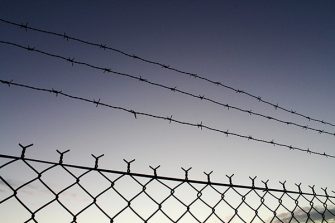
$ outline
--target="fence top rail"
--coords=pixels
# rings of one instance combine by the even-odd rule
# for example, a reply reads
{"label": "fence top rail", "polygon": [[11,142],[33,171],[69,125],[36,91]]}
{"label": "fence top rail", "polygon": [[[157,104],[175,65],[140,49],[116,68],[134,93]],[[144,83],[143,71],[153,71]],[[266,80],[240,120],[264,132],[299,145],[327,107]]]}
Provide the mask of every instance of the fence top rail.
{"label": "fence top rail", "polygon": [[[203,172],[207,177],[207,181],[197,180],[193,180],[188,178],[188,172],[191,168],[187,169],[181,168],[185,173],[185,178],[180,178],[164,176],[159,176],[156,171],[159,166],[155,168],[149,167],[154,171],[154,175],[132,172],[130,171],[130,167],[131,163],[136,160],[128,161],[124,160],[127,164],[127,170],[125,171],[108,169],[98,168],[98,160],[102,155],[97,157],[93,156],[96,160],[94,167],[85,166],[70,164],[63,163],[63,156],[66,151],[62,153],[58,151],[56,151],[60,154],[60,158],[58,162],[36,159],[28,158],[24,157],[24,151],[21,156],[16,156],[0,154],[0,158],[15,160],[23,160],[32,162],[48,164],[53,165],[59,165],[64,167],[68,167],[78,169],[108,173],[133,176],[138,177],[155,179],[179,182],[183,182],[197,184],[228,187],[234,188],[247,189],[257,190],[271,192],[278,192],[311,196],[331,198],[335,198],[335,196],[328,194],[327,188],[321,188],[326,194],[320,194],[316,193],[314,189],[314,185],[310,187],[313,193],[307,192],[303,192],[301,189],[301,184],[296,184],[299,190],[287,190],[285,185],[286,181],[280,182],[284,189],[273,188],[269,188],[267,184],[269,181],[262,181],[264,187],[255,186],[255,181],[256,177],[252,178],[250,177],[252,184],[250,185],[245,185],[235,184],[231,181],[234,174],[230,176],[226,175],[229,180],[229,183],[216,182],[212,182],[209,177],[212,172],[208,173]],[[331,192],[335,194],[335,190]]]}

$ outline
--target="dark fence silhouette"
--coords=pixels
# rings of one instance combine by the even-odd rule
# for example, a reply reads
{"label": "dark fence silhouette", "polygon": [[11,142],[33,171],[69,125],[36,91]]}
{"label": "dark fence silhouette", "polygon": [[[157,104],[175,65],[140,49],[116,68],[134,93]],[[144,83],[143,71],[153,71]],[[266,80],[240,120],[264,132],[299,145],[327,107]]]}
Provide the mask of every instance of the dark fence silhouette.
{"label": "dark fence silhouette", "polygon": [[317,193],[314,186],[310,186],[310,192],[303,192],[300,184],[296,184],[296,190],[290,190],[286,188],[285,182],[281,182],[283,189],[276,189],[268,187],[268,181],[262,181],[262,187],[257,186],[256,177],[250,179],[251,185],[238,185],[233,183],[233,175],[227,177],[229,183],[217,183],[211,181],[211,173],[205,173],[206,181],[190,180],[189,175],[190,168],[182,168],[185,175],[184,179],[159,176],[157,167],[151,167],[153,175],[135,173],[131,171],[131,165],[134,160],[129,161],[125,160],[126,171],[118,171],[99,168],[99,160],[102,156],[93,156],[95,161],[93,167],[82,166],[67,164],[63,162],[64,155],[68,150],[64,152],[57,151],[59,155],[59,160],[55,162],[25,158],[26,149],[33,145],[26,146],[21,146],[22,152],[20,157],[4,155],[0,155],[0,210],[1,222],[46,222],[50,223],[73,222],[157,222],[161,223],[170,222],[205,222],[209,223],[224,222],[324,222],[335,222],[335,191],[328,192],[326,187],[321,195]]}

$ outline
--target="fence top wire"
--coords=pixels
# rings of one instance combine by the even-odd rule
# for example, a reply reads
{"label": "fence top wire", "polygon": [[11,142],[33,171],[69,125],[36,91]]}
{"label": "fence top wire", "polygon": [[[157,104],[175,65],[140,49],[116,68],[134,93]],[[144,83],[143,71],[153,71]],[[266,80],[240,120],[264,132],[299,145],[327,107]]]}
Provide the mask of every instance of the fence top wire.
{"label": "fence top wire", "polygon": [[272,107],[277,110],[281,110],[290,114],[301,117],[307,120],[316,122],[334,127],[335,127],[335,124],[327,121],[325,121],[319,118],[315,118],[310,116],[285,107],[276,103],[266,100],[247,91],[238,89],[234,87],[223,83],[219,81],[212,80],[200,74],[195,73],[182,70],[166,64],[129,53],[127,52],[113,47],[107,46],[107,44],[93,42],[86,40],[81,39],[77,37],[71,36],[63,32],[63,34],[38,28],[33,27],[28,25],[28,23],[20,24],[15,22],[0,18],[1,22],[15,26],[19,28],[22,28],[27,31],[29,30],[51,35],[60,37],[66,40],[70,40],[78,42],[84,44],[97,47],[104,50],[109,50],[134,59],[147,63],[158,66],[165,69],[176,72],[183,75],[189,76],[208,83],[228,89],[237,93],[245,95],[256,100],[261,103],[266,104]]}
{"label": "fence top wire", "polygon": [[331,191],[334,195],[330,195],[327,188],[321,188],[325,194],[319,194],[315,192],[315,185],[309,187],[311,188],[311,192],[305,192],[301,190],[301,183],[296,185],[298,190],[290,190],[286,189],[286,181],[282,182],[278,182],[284,187],[281,189],[268,187],[268,181],[261,181],[264,185],[263,187],[255,185],[256,175],[254,178],[250,177],[251,183],[250,185],[242,185],[233,183],[233,178],[234,174],[230,175],[231,176],[226,175],[229,182],[227,183],[217,182],[213,182],[210,180],[210,176],[213,172],[208,173],[204,172],[207,178],[207,181],[197,180],[193,180],[189,178],[189,172],[192,168],[187,169],[181,168],[185,174],[185,178],[178,178],[158,175],[157,170],[160,166],[160,165],[155,168],[148,166],[153,170],[154,174],[150,175],[150,174],[137,173],[131,171],[131,165],[135,160],[128,161],[124,159],[126,166],[126,171],[99,168],[98,165],[99,160],[103,155],[96,157],[93,154],[91,155],[96,159],[93,167],[63,163],[64,154],[68,152],[69,150],[61,153],[57,150],[60,156],[59,161],[57,162],[38,159],[27,158],[25,155],[26,149],[34,145],[32,144],[23,147],[20,143],[22,150],[21,156],[16,156],[0,154],[0,158],[9,159],[13,161],[18,160],[24,160],[39,163],[54,165],[61,165],[61,166],[84,170],[97,171],[104,173],[112,173],[116,174],[133,176],[145,178],[156,179],[179,182],[186,182],[190,183],[207,185],[228,187],[246,189],[265,191],[279,192],[295,194],[323,197],[331,198],[335,198],[335,191]]}
{"label": "fence top wire", "polygon": [[16,43],[5,41],[0,41],[0,43],[20,48],[20,49],[24,49],[31,52],[36,52],[43,55],[63,60],[63,61],[71,63],[72,65],[75,64],[81,65],[102,71],[109,74],[117,75],[139,81],[147,84],[165,89],[174,92],[182,94],[188,96],[220,106],[229,109],[227,110],[232,110],[241,112],[245,114],[252,115],[259,117],[289,126],[294,126],[299,128],[303,130],[309,130],[315,133],[327,135],[331,136],[335,136],[335,132],[330,132],[323,129],[320,129],[297,123],[296,122],[283,120],[275,117],[257,112],[255,112],[250,109],[246,109],[235,106],[230,104],[226,104],[200,94],[199,95],[180,89],[176,87],[170,87],[166,85],[146,79],[141,76],[136,76],[132,74],[120,72],[107,68],[95,65],[90,64],[82,61],[79,61],[73,58],[55,54],[38,49],[34,47],[28,46],[24,46]]}
{"label": "fence top wire", "polygon": [[[162,218],[170,222],[197,222],[201,223],[218,222],[226,223],[245,222],[264,222],[282,223],[293,222],[333,222],[335,218],[335,196],[330,195],[327,188],[321,188],[325,194],[316,193],[314,185],[310,186],[311,192],[302,192],[301,184],[296,184],[297,191],[286,189],[286,181],[280,182],[282,189],[268,188],[268,181],[262,181],[263,187],[256,186],[256,177],[250,177],[251,185],[239,185],[232,182],[233,175],[227,177],[230,183],[220,183],[212,182],[210,178],[212,172],[206,173],[207,181],[193,180],[189,179],[189,172],[191,168],[183,169],[186,178],[178,178],[159,176],[156,170],[161,166],[151,167],[154,175],[131,172],[131,165],[135,160],[128,161],[124,160],[126,164],[126,171],[121,171],[99,168],[99,160],[103,155],[98,156],[92,155],[95,161],[93,167],[68,164],[63,163],[64,156],[69,150],[62,152],[58,151],[60,161],[56,162],[26,158],[25,153],[33,144],[25,146],[19,144],[22,150],[20,157],[0,154],[1,163],[0,168],[0,181],[2,192],[0,199],[0,214],[5,216],[3,206],[15,208],[15,216],[5,217],[4,219],[11,222],[15,219],[22,218],[22,222],[49,222],[55,207],[61,208],[61,212],[57,212],[57,222],[65,222],[78,223],[91,216],[98,222],[109,222],[113,223],[124,222],[162,222]],[[24,173],[29,175],[20,182],[12,177],[22,177],[10,171],[14,167],[28,170]],[[80,198],[80,204],[66,201],[66,193],[77,194]],[[71,177],[60,184],[60,182],[50,181],[50,177],[60,172],[64,178]],[[103,180],[105,185],[100,187],[95,183],[98,179]],[[87,183],[87,179],[94,182],[94,189]],[[32,195],[29,200],[23,195],[28,193]],[[67,221],[62,220],[62,214],[67,216]],[[105,221],[97,221],[100,217],[104,217]],[[42,218],[46,211],[47,219]],[[39,196],[33,193],[39,190]],[[155,196],[160,193],[160,197]],[[132,220],[123,220],[127,218]]]}
{"label": "fence top wire", "polygon": [[206,125],[201,121],[200,123],[193,123],[176,119],[172,115],[168,116],[159,115],[137,111],[128,108],[112,105],[105,103],[103,103],[100,99],[98,100],[93,99],[93,100],[73,95],[66,93],[61,90],[43,88],[17,83],[13,81],[1,80],[0,78],[0,83],[9,87],[11,86],[15,86],[32,90],[50,93],[54,94],[56,96],[60,95],[72,99],[82,101],[94,104],[96,107],[101,106],[129,113],[132,114],[136,120],[138,116],[142,116],[157,119],[168,121],[170,123],[172,122],[177,124],[189,126],[198,128],[201,130],[205,129],[210,131],[215,132],[229,136],[233,136],[261,143],[269,144],[281,148],[289,150],[294,150],[302,152],[306,152],[308,154],[312,154],[322,156],[326,158],[335,158],[335,155],[331,155],[324,152],[323,153],[311,150],[310,148],[305,149],[300,147],[290,145],[277,142],[273,140],[267,140],[262,138],[258,138],[248,135],[244,135],[239,133],[231,132],[228,130],[224,130],[216,128]]}

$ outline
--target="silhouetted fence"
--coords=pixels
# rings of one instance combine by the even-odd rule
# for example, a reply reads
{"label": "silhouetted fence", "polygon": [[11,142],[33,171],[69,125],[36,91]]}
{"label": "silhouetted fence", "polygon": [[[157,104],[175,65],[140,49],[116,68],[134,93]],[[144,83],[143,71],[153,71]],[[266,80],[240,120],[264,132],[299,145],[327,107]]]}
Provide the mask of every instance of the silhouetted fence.
{"label": "silhouetted fence", "polygon": [[72,165],[63,163],[63,157],[66,152],[57,151],[60,156],[58,162],[52,162],[25,158],[25,150],[33,145],[25,146],[20,145],[22,149],[21,157],[0,155],[0,214],[1,222],[9,223],[22,222],[56,223],[69,222],[107,222],[129,222],[133,223],[140,222],[164,223],[169,222],[205,222],[209,223],[224,222],[330,222],[335,222],[335,191],[328,192],[326,188],[322,189],[324,193],[320,194],[316,193],[314,186],[310,187],[310,192],[303,192],[300,184],[296,184],[297,190],[293,191],[287,189],[283,181],[281,190],[268,187],[268,182],[262,182],[262,187],[256,186],[256,178],[250,178],[251,185],[238,185],[233,183],[233,175],[227,177],[229,183],[216,183],[211,181],[211,173],[205,173],[207,181],[189,180],[189,169],[183,169],[185,175],[184,179],[159,176],[157,168],[149,167],[153,170],[153,175],[135,173],[131,172],[131,163],[135,160],[129,161],[125,160],[126,166],[126,171],[120,171],[100,169],[98,165],[100,156],[94,156],[95,162],[93,167]]}

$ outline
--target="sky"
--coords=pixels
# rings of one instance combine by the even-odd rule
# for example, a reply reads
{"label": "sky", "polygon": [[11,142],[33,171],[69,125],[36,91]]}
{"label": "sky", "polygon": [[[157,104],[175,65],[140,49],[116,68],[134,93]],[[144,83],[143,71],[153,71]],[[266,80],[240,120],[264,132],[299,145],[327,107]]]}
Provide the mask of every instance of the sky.
{"label": "sky", "polygon": [[[208,78],[260,96],[264,99],[315,118],[335,123],[334,115],[335,57],[335,3],[329,0],[321,1],[177,1],[74,1],[29,1],[2,0],[0,11],[1,18],[43,29],[66,34],[94,42],[103,43],[115,48],[187,71],[196,73]],[[261,180],[269,180],[269,186],[281,188],[279,181],[287,180],[287,188],[296,189],[295,183],[301,183],[304,190],[315,184],[318,192],[322,192],[321,187],[335,190],[334,159],[283,149],[269,145],[213,132],[144,117],[135,117],[131,114],[40,92],[2,85],[0,89],[0,154],[20,155],[18,143],[35,145],[27,151],[27,157],[57,161],[58,157],[56,150],[72,150],[64,157],[64,162],[92,166],[94,161],[90,154],[105,154],[98,164],[103,168],[125,170],[126,166],[122,159],[137,159],[132,165],[133,172],[152,173],[149,165],[160,166],[158,174],[176,177],[184,177],[181,167],[192,167],[189,178],[207,180],[203,172],[213,171],[211,179],[218,182],[228,182],[226,175],[234,174],[234,182],[251,185],[250,177],[257,176],[256,184],[262,186]],[[127,78],[69,63],[0,43],[1,79],[41,87],[59,89],[67,93],[138,111],[165,116],[173,115],[176,119],[194,123],[201,123],[220,129],[295,146],[334,155],[334,137],[252,116],[170,91]],[[258,101],[223,88],[115,53],[55,37],[24,30],[0,22],[0,39],[17,43],[99,66],[130,74],[210,98],[221,102],[326,131],[335,132],[335,128],[303,119],[275,109]]]}

